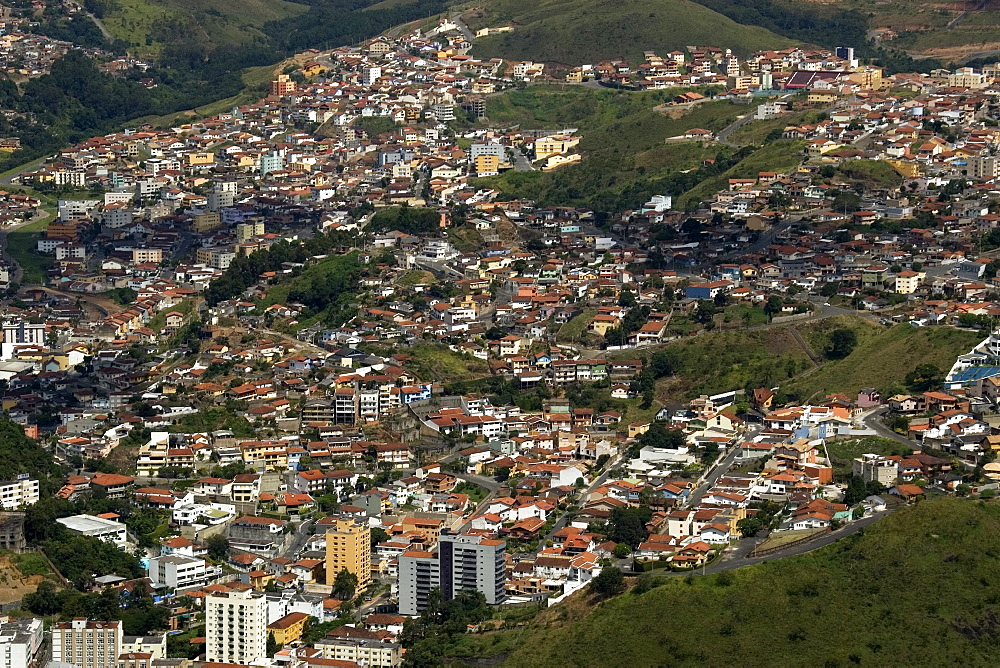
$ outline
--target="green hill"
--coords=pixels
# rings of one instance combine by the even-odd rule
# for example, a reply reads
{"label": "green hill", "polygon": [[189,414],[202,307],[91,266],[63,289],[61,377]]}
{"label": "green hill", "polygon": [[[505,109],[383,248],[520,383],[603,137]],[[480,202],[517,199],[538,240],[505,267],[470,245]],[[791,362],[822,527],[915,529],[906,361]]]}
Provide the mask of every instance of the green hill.
{"label": "green hill", "polygon": [[[921,364],[931,363],[946,371],[958,355],[967,352],[983,338],[978,333],[948,328],[919,328],[903,324],[888,329],[861,317],[845,315],[808,322],[764,329],[717,331],[668,344],[665,349],[672,352],[677,374],[658,381],[657,398],[665,404],[705,394],[710,394],[747,386],[779,386],[790,398],[805,401],[839,391],[853,396],[861,388],[870,386],[882,390],[901,385],[907,374]],[[845,328],[854,331],[858,345],[842,361],[823,358],[833,331]],[[793,329],[821,362],[818,366],[810,362],[808,353],[793,333]]]}
{"label": "green hill", "polygon": [[446,648],[452,656],[496,656],[510,649],[503,666],[630,666],[916,666],[951,665],[984,666],[994,664],[1000,635],[1000,608],[992,588],[1000,584],[1000,505],[953,498],[938,498],[903,509],[830,546],[806,554],[708,576],[670,578],[643,594],[628,593],[596,606],[585,600],[586,591],[542,612],[520,629],[464,636],[457,646]]}
{"label": "green hill", "polygon": [[706,7],[687,0],[619,0],[613,3],[594,0],[543,0],[539,2],[520,0],[499,0],[488,5],[483,25],[515,25],[513,31],[476,40],[472,51],[477,55],[561,63],[571,65],[596,62],[605,58],[626,57],[636,63],[641,62],[644,50],[661,52],[684,48],[688,45],[712,45],[731,48],[739,54],[789,45],[793,41],[760,27],[744,26]]}
{"label": "green hill", "polygon": [[189,32],[189,40],[207,44],[214,48],[223,47],[243,46],[266,40],[267,36],[262,30],[265,23],[289,18],[308,11],[308,5],[280,0],[243,0],[238,3],[224,3],[213,0],[117,0],[108,6],[103,21],[109,32],[118,39],[133,44],[133,49],[140,53],[158,53],[168,35],[164,28],[172,30],[174,25]]}

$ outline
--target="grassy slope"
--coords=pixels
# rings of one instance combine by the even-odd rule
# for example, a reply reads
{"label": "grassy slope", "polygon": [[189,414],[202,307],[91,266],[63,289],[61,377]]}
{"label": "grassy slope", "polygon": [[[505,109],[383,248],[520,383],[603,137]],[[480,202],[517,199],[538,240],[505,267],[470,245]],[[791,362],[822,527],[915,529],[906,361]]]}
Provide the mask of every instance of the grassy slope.
{"label": "grassy slope", "polygon": [[730,124],[745,108],[725,102],[713,102],[700,105],[675,118],[653,108],[670,100],[674,93],[670,91],[630,93],[579,87],[534,86],[489,99],[487,110],[491,124],[516,124],[525,129],[577,127],[582,138],[579,147],[585,158],[581,163],[553,172],[506,172],[503,176],[480,180],[481,185],[495,187],[514,196],[529,198],[547,204],[577,204],[595,207],[630,208],[644,203],[650,187],[656,180],[699,165],[703,160],[731,149],[716,145],[696,143],[664,144],[665,140],[695,127],[718,130]]}
{"label": "grassy slope", "polygon": [[[924,363],[932,363],[945,371],[952,366],[957,355],[967,352],[983,338],[981,334],[949,328],[918,328],[903,324],[887,329],[870,330],[856,329],[859,333],[859,344],[848,357],[842,360],[828,362],[817,372],[806,374],[783,389],[804,399],[814,396],[822,397],[831,392],[843,392],[850,395],[865,387],[883,388],[894,382],[901,382],[909,371]],[[830,332],[840,318],[822,321],[823,331]],[[819,353],[824,346],[815,342],[821,335],[817,335],[809,342]]]}
{"label": "grassy slope", "polygon": [[471,356],[457,353],[442,345],[428,344],[418,344],[406,348],[403,352],[411,356],[411,360],[406,363],[406,367],[424,381],[444,382],[473,379],[488,375],[488,366],[485,361]]}
{"label": "grassy slope", "polygon": [[[672,343],[665,347],[676,352],[681,366],[676,376],[663,379],[658,383],[657,398],[664,403],[745,387],[748,383],[758,386],[780,385],[783,390],[803,400],[822,397],[833,392],[856,394],[859,389],[870,386],[882,389],[893,383],[902,382],[909,372],[921,363],[933,363],[943,369],[950,368],[957,355],[967,352],[982,338],[979,334],[947,328],[918,328],[901,324],[889,330],[860,317],[838,316],[781,328],[719,331]],[[855,331],[858,341],[855,350],[844,360],[828,361],[814,368],[807,355],[788,330],[795,328],[813,351],[822,357],[834,329],[845,328]],[[635,357],[635,352],[618,355],[622,357]]]}
{"label": "grassy slope", "polygon": [[787,172],[798,166],[803,160],[802,150],[805,145],[805,141],[791,140],[780,140],[762,147],[720,175],[705,180],[681,196],[677,201],[677,206],[683,206],[689,202],[710,200],[715,193],[727,187],[728,178],[756,178],[760,171]]}
{"label": "grassy slope", "polygon": [[788,45],[791,41],[762,28],[743,26],[709,9],[688,0],[622,0],[612,3],[593,0],[543,0],[539,3],[520,0],[499,0],[488,4],[488,23],[495,25],[514,23],[515,30],[475,41],[473,51],[476,55],[563,63],[570,65],[593,63],[606,58],[625,57],[641,63],[644,50],[669,51],[691,45],[724,45],[742,54],[765,48],[775,48]]}
{"label": "grassy slope", "polygon": [[546,610],[522,630],[465,637],[464,648],[494,656],[494,647],[514,647],[504,666],[699,666],[946,665],[988,665],[993,662],[1000,632],[995,621],[999,599],[992,591],[1000,582],[1000,505],[943,497],[900,510],[850,538],[808,554],[735,570],[721,577],[672,578],[662,586],[642,595],[627,594],[595,607],[576,599]]}
{"label": "grassy slope", "polygon": [[229,3],[212,0],[120,0],[110,5],[111,9],[103,22],[110,32],[117,38],[135,44],[138,53],[157,53],[162,45],[158,40],[155,24],[160,20],[169,19],[194,22],[210,41],[221,47],[250,44],[264,36],[260,29],[265,23],[298,15],[308,10],[307,5],[281,0],[242,0],[237,3]]}

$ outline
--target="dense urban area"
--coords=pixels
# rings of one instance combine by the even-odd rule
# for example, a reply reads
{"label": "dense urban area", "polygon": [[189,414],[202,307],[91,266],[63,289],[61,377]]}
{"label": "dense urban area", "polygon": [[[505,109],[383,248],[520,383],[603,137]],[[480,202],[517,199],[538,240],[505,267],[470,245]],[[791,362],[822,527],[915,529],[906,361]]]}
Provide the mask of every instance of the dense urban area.
{"label": "dense urban area", "polygon": [[[372,12],[248,2],[246,12],[263,12],[239,48],[170,12],[123,20],[124,2],[32,2],[0,6],[0,175],[0,668],[336,668],[459,665],[910,665],[987,664],[999,630],[994,598],[1000,525],[1000,239],[1000,63],[985,36],[958,59],[937,31],[983,26],[976,11],[867,25],[856,46],[817,45],[819,31],[772,34],[767,23],[710,3],[691,5],[718,18],[718,44],[639,43],[552,47],[555,27],[503,10],[372,4]],[[220,62],[239,56],[245,89]],[[208,9],[204,26],[233,17]]]}

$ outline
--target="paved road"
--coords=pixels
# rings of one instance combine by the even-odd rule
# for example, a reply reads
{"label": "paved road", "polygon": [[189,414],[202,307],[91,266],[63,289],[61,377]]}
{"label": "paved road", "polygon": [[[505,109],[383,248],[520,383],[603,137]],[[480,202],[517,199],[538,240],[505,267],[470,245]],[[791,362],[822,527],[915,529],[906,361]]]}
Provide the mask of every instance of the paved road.
{"label": "paved road", "polygon": [[661,572],[653,571],[649,574],[664,577],[675,577],[684,576],[689,573],[696,574],[708,574],[737,569],[747,566],[804,554],[828,545],[853,534],[881,519],[892,511],[887,510],[864,517],[859,521],[852,522],[839,529],[826,533],[821,537],[807,543],[791,547],[787,550],[765,556],[755,557],[748,556],[756,545],[763,541],[762,537],[741,542],[735,549],[720,560],[713,563],[702,569],[697,569],[686,572]]}
{"label": "paved road", "polygon": [[[729,453],[718,462],[703,482],[689,497],[688,504],[692,508],[698,506],[704,495],[729,469],[735,461],[739,449],[739,445],[734,445]],[[748,435],[748,438],[753,438],[753,435]]]}
{"label": "paved road", "polygon": [[913,441],[886,427],[880,418],[888,411],[888,407],[881,407],[862,417],[862,421],[865,426],[873,430],[881,437],[894,440],[912,449],[919,449],[919,445]]}
{"label": "paved road", "polygon": [[[586,489],[582,490],[578,498],[581,505],[583,502],[592,491],[606,482],[610,476],[610,472],[618,467],[627,460],[627,454],[623,454],[614,462],[609,462],[604,472],[595,479]],[[554,534],[566,526],[569,520],[569,515],[564,513],[553,525],[552,529],[542,538],[539,541],[539,549],[543,548]]]}
{"label": "paved road", "polygon": [[751,112],[739,118],[733,123],[717,133],[716,139],[719,143],[738,148],[742,146],[742,145],[728,141],[728,136],[741,127],[754,119],[754,113]]}
{"label": "paved road", "polygon": [[310,532],[310,528],[315,524],[315,520],[308,520],[300,525],[296,530],[293,539],[287,548],[281,551],[280,556],[291,559],[297,559],[299,553],[313,534]]}

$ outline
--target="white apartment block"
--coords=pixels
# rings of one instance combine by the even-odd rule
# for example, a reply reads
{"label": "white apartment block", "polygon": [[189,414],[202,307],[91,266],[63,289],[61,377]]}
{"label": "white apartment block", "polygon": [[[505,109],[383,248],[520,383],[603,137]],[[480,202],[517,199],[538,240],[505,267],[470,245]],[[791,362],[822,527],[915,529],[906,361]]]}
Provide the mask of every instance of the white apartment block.
{"label": "white apartment block", "polygon": [[38,480],[32,479],[26,477],[12,481],[0,482],[0,507],[6,510],[16,509],[26,506],[32,505],[39,500],[39,484]]}
{"label": "white apartment block", "polygon": [[212,662],[246,664],[266,656],[267,601],[263,593],[250,591],[239,592],[213,593],[206,598],[206,660]]}

